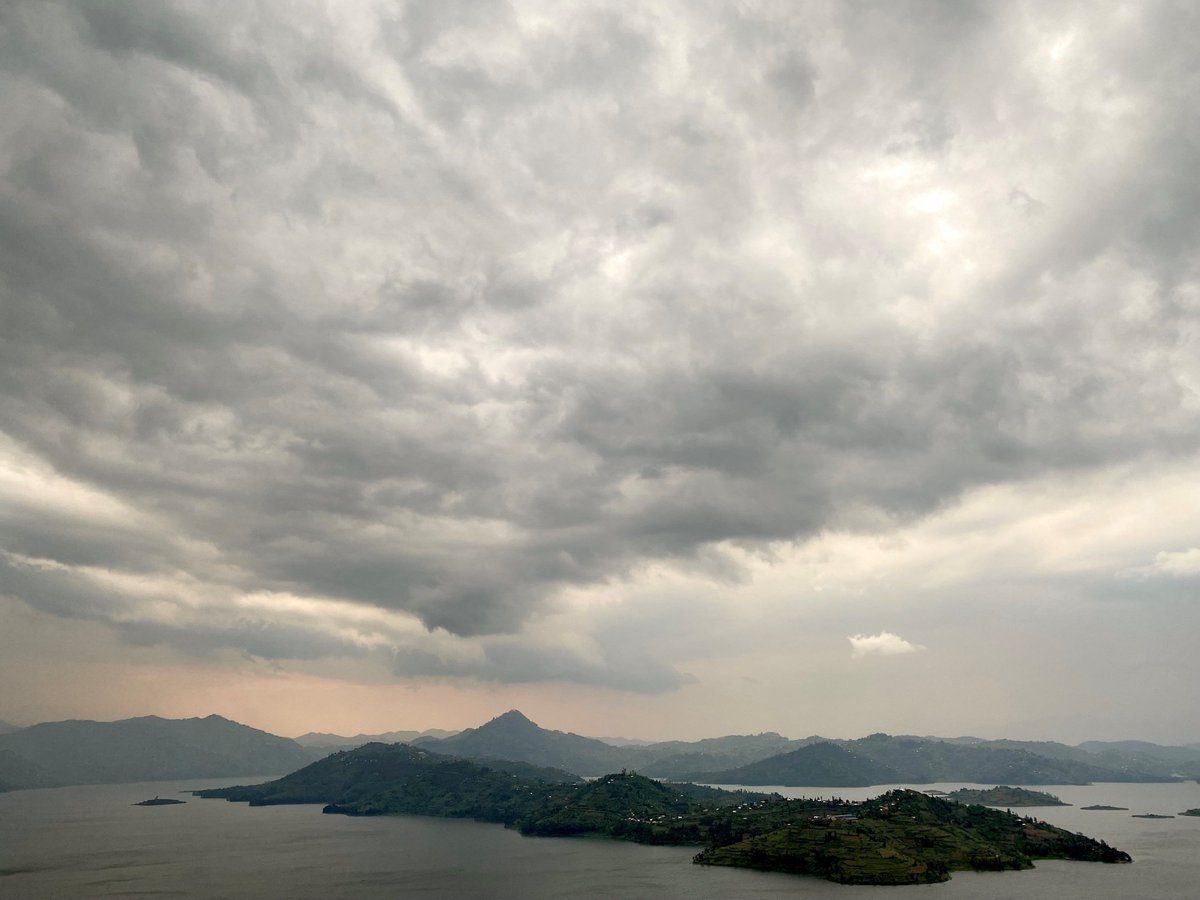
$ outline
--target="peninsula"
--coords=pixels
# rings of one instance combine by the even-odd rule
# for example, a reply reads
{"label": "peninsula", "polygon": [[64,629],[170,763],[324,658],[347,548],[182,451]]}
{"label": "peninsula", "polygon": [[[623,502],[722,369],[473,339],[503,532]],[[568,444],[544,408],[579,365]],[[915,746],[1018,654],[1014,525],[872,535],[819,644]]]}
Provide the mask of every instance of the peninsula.
{"label": "peninsula", "polygon": [[1065,859],[1118,863],[1131,861],[1129,855],[1104,843],[1033,819],[982,806],[958,804],[911,790],[894,790],[874,799],[835,810],[834,805],[780,828],[700,852],[695,861],[702,864],[727,865],[816,875],[844,884],[883,885],[930,883],[948,880],[952,870],[994,871],[1031,868],[1036,859]]}
{"label": "peninsula", "polygon": [[944,881],[956,870],[1024,869],[1040,858],[1128,863],[1130,856],[1099,841],[1007,812],[953,802],[914,791],[893,791],[871,801],[785,799],[781,796],[656,781],[625,770],[584,783],[562,771],[490,760],[486,765],[400,744],[373,744],[333,755],[285,777],[265,784],[195,791],[196,796],[248,802],[253,806],[298,803],[323,803],[325,813],[352,815],[419,814],[497,822],[529,835],[606,837],[650,844],[692,845],[703,848],[694,862],[815,875],[845,884],[900,884]]}

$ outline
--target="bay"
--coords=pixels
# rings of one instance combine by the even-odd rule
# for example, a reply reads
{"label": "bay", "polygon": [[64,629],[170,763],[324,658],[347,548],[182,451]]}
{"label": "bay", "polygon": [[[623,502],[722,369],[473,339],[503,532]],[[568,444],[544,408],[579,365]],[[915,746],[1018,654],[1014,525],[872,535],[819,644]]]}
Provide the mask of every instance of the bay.
{"label": "bay", "polygon": [[[930,900],[1002,900],[1035,897],[1075,900],[1137,897],[1192,898],[1200,881],[1200,818],[1132,819],[1136,812],[1174,813],[1200,805],[1200,786],[1194,783],[1041,787],[1075,806],[1022,809],[1016,811],[1102,839],[1133,854],[1133,866],[1041,861],[1032,872],[956,873],[948,884],[904,888],[844,887],[809,878],[692,865],[695,848],[650,847],[600,839],[528,838],[493,824],[419,817],[355,818],[322,814],[319,806],[258,807],[191,798],[185,790],[229,784],[229,779],[74,787],[0,794],[0,897],[15,900],[104,897],[353,898],[534,898],[583,897],[726,898],[791,897],[859,900],[892,891]],[[864,798],[880,794],[888,786],[852,789],[777,787],[786,796]],[[182,806],[138,807],[131,804],[157,795],[187,800]],[[1131,807],[1127,812],[1088,812],[1079,807],[1097,803]],[[964,784],[919,785],[948,792]]]}

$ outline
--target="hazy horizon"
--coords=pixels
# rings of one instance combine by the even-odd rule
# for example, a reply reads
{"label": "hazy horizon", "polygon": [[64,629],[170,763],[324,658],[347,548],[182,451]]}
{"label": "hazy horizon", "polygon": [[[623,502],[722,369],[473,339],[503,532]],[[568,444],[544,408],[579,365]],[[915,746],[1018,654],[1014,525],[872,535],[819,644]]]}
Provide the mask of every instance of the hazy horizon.
{"label": "hazy horizon", "polygon": [[[509,712],[525,712],[514,708],[497,712],[486,719],[453,728],[417,725],[402,727],[334,732],[314,728],[294,733],[276,732],[260,724],[248,721],[239,723],[264,731],[295,739],[311,734],[319,734],[350,738],[408,731],[421,733],[430,732],[459,733],[464,730],[481,726]],[[1004,740],[1057,742],[1072,746],[1093,740],[1106,741],[1144,741],[1156,743],[1138,735],[1129,735],[1119,738],[1085,738],[1075,741],[1061,740],[1050,735],[1018,737],[1010,734],[979,734],[891,732],[891,736],[950,740],[975,739],[986,741]],[[625,735],[586,733],[580,735],[602,741],[633,741],[639,743],[649,743],[679,741],[696,741],[708,738],[726,737],[739,733],[718,731],[685,737],[668,736],[649,739],[639,735]],[[819,737],[835,741],[853,740],[878,733],[878,730],[852,734],[819,734],[815,732],[791,734],[768,728],[747,734],[776,733],[791,740]],[[0,720],[0,724],[23,728],[62,720],[40,719],[21,723]],[[155,717],[166,719],[205,718],[205,715],[187,716],[159,716],[155,713],[145,713],[124,718]],[[571,731],[551,723],[530,719],[539,727],[552,731]],[[1180,741],[1167,746],[1199,746],[1200,742]],[[123,721],[119,720],[91,720],[84,717],[73,717],[77,721]]]}
{"label": "hazy horizon", "polygon": [[0,671],[0,721],[219,715],[282,735],[468,728],[514,707],[549,729],[659,741],[762,731],[853,738],[875,732],[1038,740],[1200,742],[1200,255],[1199,7],[1176,3],[614,3],[95,3],[7,2],[0,17]]}

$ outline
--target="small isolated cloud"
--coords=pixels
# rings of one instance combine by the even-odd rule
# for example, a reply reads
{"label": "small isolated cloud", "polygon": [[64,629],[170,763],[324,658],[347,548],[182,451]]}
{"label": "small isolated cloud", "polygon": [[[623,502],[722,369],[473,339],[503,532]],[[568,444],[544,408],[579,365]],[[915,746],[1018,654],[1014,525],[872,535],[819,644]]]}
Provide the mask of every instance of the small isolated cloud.
{"label": "small isolated cloud", "polygon": [[895,634],[884,631],[874,635],[856,635],[848,637],[852,647],[852,658],[860,658],[866,656],[888,656],[909,654],[925,650],[924,646],[913,643]]}
{"label": "small isolated cloud", "polygon": [[1167,574],[1177,576],[1193,576],[1200,575],[1200,548],[1194,548],[1184,551],[1162,551],[1156,554],[1153,563],[1148,567],[1150,572],[1156,574]]}
{"label": "small isolated cloud", "polygon": [[1125,575],[1136,578],[1151,579],[1167,576],[1171,578],[1193,578],[1200,575],[1200,547],[1177,551],[1160,551],[1155,554],[1153,560],[1147,564],[1133,567],[1125,570]]}

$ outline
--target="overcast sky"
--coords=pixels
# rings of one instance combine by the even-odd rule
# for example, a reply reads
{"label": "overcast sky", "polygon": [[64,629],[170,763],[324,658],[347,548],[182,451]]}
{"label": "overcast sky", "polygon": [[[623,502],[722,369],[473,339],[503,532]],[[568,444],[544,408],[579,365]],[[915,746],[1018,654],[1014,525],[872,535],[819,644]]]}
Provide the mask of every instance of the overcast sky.
{"label": "overcast sky", "polygon": [[1195,3],[745,2],[38,2],[0,7],[0,720],[221,714],[281,733],[471,726],[515,706],[550,728],[657,739],[767,730],[853,738],[874,731],[1074,740],[1127,737],[1200,742],[1200,115],[1200,13]]}

